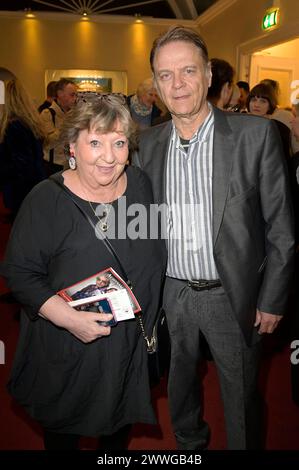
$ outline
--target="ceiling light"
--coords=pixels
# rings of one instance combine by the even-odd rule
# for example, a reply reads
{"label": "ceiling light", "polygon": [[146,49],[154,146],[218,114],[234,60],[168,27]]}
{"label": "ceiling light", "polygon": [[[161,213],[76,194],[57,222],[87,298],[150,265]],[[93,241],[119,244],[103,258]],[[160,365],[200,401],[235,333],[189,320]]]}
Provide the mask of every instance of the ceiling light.
{"label": "ceiling light", "polygon": [[24,9],[26,18],[35,18],[36,15],[32,12],[31,8],[26,8]]}
{"label": "ceiling light", "polygon": [[136,13],[134,14],[135,20],[135,22],[138,23],[143,23],[142,17],[140,13]]}

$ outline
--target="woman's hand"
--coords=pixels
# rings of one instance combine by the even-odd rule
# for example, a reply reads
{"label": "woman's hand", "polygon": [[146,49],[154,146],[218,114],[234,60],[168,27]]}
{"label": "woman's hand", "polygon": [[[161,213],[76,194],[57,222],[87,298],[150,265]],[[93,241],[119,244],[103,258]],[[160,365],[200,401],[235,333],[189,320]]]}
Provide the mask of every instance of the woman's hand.
{"label": "woman's hand", "polygon": [[101,325],[97,322],[102,321],[108,321],[113,318],[112,314],[102,313],[97,313],[85,311],[78,311],[72,308],[73,312],[72,325],[69,326],[68,331],[69,331],[80,340],[85,343],[91,342],[100,337],[110,335],[111,331],[111,327]]}
{"label": "woman's hand", "polygon": [[102,313],[97,313],[85,311],[78,311],[67,304],[62,298],[57,295],[54,295],[45,302],[41,307],[39,312],[40,316],[50,321],[54,324],[67,330],[84,343],[89,343],[100,337],[110,335],[112,327],[100,325],[98,321],[108,321],[113,318],[112,314]]}

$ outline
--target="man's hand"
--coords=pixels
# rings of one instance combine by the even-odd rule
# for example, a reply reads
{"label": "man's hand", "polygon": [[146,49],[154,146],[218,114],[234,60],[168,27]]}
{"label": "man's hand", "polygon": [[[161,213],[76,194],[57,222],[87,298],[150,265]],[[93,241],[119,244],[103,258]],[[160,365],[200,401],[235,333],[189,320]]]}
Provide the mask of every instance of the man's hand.
{"label": "man's hand", "polygon": [[256,312],[256,318],[254,326],[256,326],[260,325],[258,332],[259,334],[268,333],[273,333],[281,319],[282,319],[282,315],[277,315],[264,312],[261,311],[257,309]]}

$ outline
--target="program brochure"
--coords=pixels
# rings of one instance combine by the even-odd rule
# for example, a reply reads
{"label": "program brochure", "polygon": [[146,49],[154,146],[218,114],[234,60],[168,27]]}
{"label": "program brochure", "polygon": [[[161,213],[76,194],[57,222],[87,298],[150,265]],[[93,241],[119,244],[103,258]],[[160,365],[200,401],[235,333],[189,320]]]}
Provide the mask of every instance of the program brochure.
{"label": "program brochure", "polygon": [[105,324],[112,326],[120,321],[134,318],[134,314],[140,312],[141,308],[131,289],[121,277],[110,267],[85,279],[59,291],[57,294],[67,301],[70,306],[79,310],[84,310],[105,313],[112,313],[114,319],[109,322],[99,322]]}

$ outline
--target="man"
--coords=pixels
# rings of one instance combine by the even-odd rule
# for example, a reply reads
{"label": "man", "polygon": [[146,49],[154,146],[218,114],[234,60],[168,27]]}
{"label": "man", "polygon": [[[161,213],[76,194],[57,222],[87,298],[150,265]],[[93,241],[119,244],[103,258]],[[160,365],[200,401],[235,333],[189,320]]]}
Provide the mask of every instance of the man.
{"label": "man", "polygon": [[229,103],[232,95],[233,89],[234,70],[232,66],[226,61],[218,58],[213,58],[210,62],[211,66],[212,78],[211,84],[208,90],[207,98],[211,104],[221,109],[225,109]]}
{"label": "man", "polygon": [[237,85],[240,91],[240,96],[239,100],[240,108],[240,112],[245,111],[246,111],[246,108],[247,98],[249,94],[250,90],[249,84],[245,81],[239,81],[238,80]]}
{"label": "man", "polygon": [[163,303],[166,312],[171,341],[171,359],[168,388],[172,423],[179,449],[201,449],[208,445],[209,427],[202,419],[199,377],[197,367],[201,358],[200,341],[202,333],[210,346],[218,371],[224,405],[228,445],[229,449],[251,449],[261,447],[260,399],[257,389],[257,381],[261,334],[273,332],[284,313],[292,269],[293,245],[291,206],[279,137],[271,121],[244,114],[224,112],[208,104],[206,96],[212,79],[206,44],[195,31],[177,26],[155,41],[151,53],[151,64],[158,92],[172,115],[171,121],[144,131],[140,138],[140,149],[136,161],[151,177],[156,204],[166,203],[168,209],[166,229],[168,264]]}
{"label": "man", "polygon": [[46,89],[47,94],[47,98],[46,99],[38,108],[39,113],[41,113],[44,109],[48,109],[51,105],[56,96],[56,81],[50,81],[47,86],[47,91]]}
{"label": "man", "polygon": [[47,134],[47,145],[44,149],[45,159],[51,162],[61,166],[61,170],[66,164],[66,159],[64,150],[65,144],[60,141],[60,131],[66,114],[76,102],[77,90],[76,84],[70,80],[62,77],[56,84],[56,97],[53,101],[50,107],[42,111],[41,115]]}
{"label": "man", "polygon": [[71,296],[73,300],[83,299],[84,298],[97,295],[106,293],[110,282],[109,278],[104,274],[103,274],[96,276],[96,280],[95,284],[90,284],[86,286],[80,290],[76,292]]}

